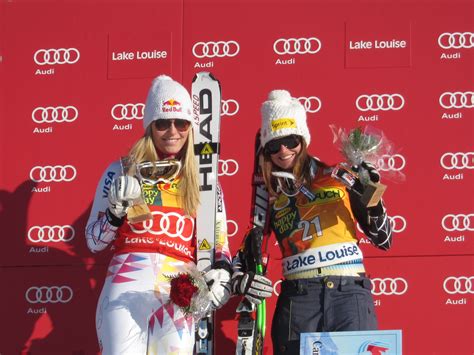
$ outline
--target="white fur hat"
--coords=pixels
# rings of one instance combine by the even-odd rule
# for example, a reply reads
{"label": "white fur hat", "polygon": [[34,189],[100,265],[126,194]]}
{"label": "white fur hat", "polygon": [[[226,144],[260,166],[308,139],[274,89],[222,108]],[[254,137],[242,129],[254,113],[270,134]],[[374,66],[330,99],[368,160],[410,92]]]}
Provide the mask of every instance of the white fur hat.
{"label": "white fur hat", "polygon": [[301,136],[305,139],[307,146],[310,142],[310,135],[306,120],[306,112],[302,104],[296,98],[292,98],[289,92],[285,90],[274,90],[269,93],[268,100],[263,103],[261,109],[262,118],[261,133],[261,143],[263,148],[270,140],[277,138],[294,134]]}
{"label": "white fur hat", "polygon": [[151,87],[149,90],[144,112],[143,124],[145,129],[147,128],[149,124],[155,120],[162,119],[184,119],[192,122],[192,104],[190,96],[187,90],[182,85],[166,75],[160,75],[154,79]]}

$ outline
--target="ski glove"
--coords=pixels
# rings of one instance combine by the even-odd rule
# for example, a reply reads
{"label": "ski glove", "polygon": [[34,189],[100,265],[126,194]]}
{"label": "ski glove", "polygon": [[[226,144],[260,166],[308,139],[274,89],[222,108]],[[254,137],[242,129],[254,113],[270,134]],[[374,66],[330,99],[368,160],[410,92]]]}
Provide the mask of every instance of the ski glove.
{"label": "ski glove", "polygon": [[264,276],[255,274],[254,272],[248,272],[244,273],[240,272],[234,272],[232,279],[232,290],[234,294],[238,294],[243,295],[251,302],[255,304],[260,304],[264,298],[272,296],[273,289],[272,285],[272,281]]}
{"label": "ski glove", "polygon": [[112,184],[109,193],[108,198],[109,204],[108,208],[111,214],[116,217],[120,219],[126,215],[128,207],[130,206],[130,202],[137,198],[141,195],[141,189],[139,181],[135,177],[124,175],[126,176],[120,176],[112,181]]}
{"label": "ski glove", "polygon": [[[351,168],[356,172],[359,172],[361,167],[367,171],[369,178],[371,182],[376,183],[380,182],[381,177],[380,174],[375,166],[369,162],[363,161],[360,166],[356,165]],[[382,215],[385,211],[383,207],[382,200],[376,206],[367,208],[370,214],[376,216]],[[353,188],[360,193],[363,193],[364,189],[360,181],[357,181]],[[360,196],[350,196],[354,199],[360,200]],[[349,190],[349,195],[354,195],[353,191]]]}
{"label": "ski glove", "polygon": [[209,288],[209,297],[212,303],[214,309],[221,308],[229,299],[231,295],[231,285],[230,281],[231,277],[230,273],[226,269],[220,268],[215,268],[217,269],[212,269],[204,274],[204,278]]}
{"label": "ski glove", "polygon": [[356,172],[359,172],[361,166],[363,168],[368,172],[370,180],[375,183],[380,182],[380,174],[377,170],[375,166],[369,162],[363,161],[360,165],[360,167],[356,165],[351,168]]}

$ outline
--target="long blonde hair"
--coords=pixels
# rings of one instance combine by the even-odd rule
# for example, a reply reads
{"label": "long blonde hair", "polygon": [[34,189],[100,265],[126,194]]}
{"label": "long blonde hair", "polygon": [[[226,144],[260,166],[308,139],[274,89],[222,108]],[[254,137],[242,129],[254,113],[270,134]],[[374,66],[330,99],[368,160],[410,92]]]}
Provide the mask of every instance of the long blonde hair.
{"label": "long blonde hair", "polygon": [[[297,154],[295,158],[296,162],[292,170],[293,175],[295,176],[298,181],[302,183],[308,187],[311,182],[311,169],[310,169],[312,157],[308,154],[306,141],[301,137],[301,150]],[[272,174],[273,170],[274,171],[282,170],[272,162],[270,154],[265,152],[263,149],[263,156],[262,171],[265,184],[271,196],[277,196],[276,187],[276,181]]]}
{"label": "long blonde hair", "polygon": [[[199,202],[200,193],[199,192],[199,182],[198,171],[194,153],[193,129],[191,125],[185,146],[184,151],[180,159],[182,166],[180,176],[180,198],[182,207],[187,215],[195,217]],[[145,131],[144,136],[137,141],[132,147],[129,152],[129,157],[133,162],[138,163],[148,161],[153,162],[160,159],[157,153],[152,136],[152,125],[149,125]]]}

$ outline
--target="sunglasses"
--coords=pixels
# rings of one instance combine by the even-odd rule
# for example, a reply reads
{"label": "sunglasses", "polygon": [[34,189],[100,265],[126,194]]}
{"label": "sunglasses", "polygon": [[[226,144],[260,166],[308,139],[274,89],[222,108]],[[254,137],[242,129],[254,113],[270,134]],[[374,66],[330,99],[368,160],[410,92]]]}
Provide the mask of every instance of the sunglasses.
{"label": "sunglasses", "polygon": [[268,142],[265,146],[265,152],[268,154],[274,154],[278,153],[281,147],[283,144],[286,148],[291,149],[296,148],[301,142],[300,138],[296,135],[289,135],[291,136],[286,136],[281,138],[272,140]]}
{"label": "sunglasses", "polygon": [[191,123],[190,121],[182,119],[159,119],[154,121],[154,123],[156,130],[160,131],[164,131],[168,130],[171,126],[172,122],[173,123],[175,128],[179,131],[182,132],[187,131]]}

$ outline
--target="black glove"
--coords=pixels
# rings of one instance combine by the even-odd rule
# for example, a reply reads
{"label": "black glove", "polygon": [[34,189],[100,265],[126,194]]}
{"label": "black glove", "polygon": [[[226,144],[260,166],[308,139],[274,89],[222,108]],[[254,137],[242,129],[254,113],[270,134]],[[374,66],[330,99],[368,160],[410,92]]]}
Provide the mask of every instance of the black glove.
{"label": "black glove", "polygon": [[369,175],[370,180],[375,183],[380,182],[380,174],[374,165],[368,162],[363,161],[360,165],[361,166],[356,165],[351,168],[356,172],[359,172],[361,167],[367,171]]}
{"label": "black glove", "polygon": [[[361,173],[361,168],[366,170],[368,174],[369,178],[371,182],[376,183],[380,182],[381,178],[380,174],[375,166],[371,163],[364,161],[359,165],[356,165],[351,167],[354,172]],[[377,205],[372,207],[368,207],[369,214],[373,216],[377,216],[384,213],[384,208],[381,200]],[[352,189],[356,191],[357,197],[351,195],[352,199],[356,198],[360,200],[360,196],[364,193],[365,188],[359,179],[358,179],[352,188]],[[349,193],[353,195],[355,191],[349,191]]]}
{"label": "black glove", "polygon": [[232,290],[234,294],[238,294],[243,295],[251,302],[255,304],[260,304],[264,298],[271,297],[273,290],[272,284],[271,280],[262,275],[258,275],[253,272],[248,272],[244,273],[240,272],[235,272],[232,277]]}

